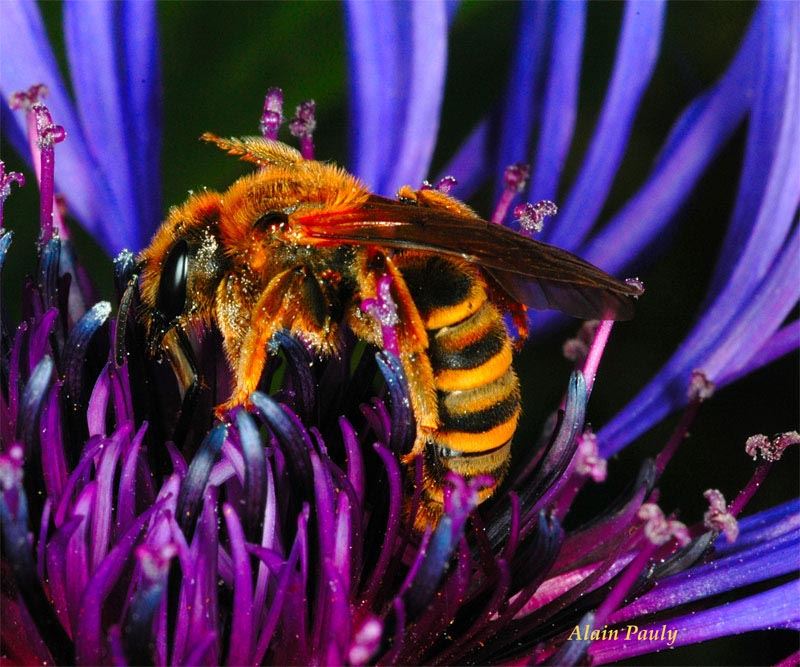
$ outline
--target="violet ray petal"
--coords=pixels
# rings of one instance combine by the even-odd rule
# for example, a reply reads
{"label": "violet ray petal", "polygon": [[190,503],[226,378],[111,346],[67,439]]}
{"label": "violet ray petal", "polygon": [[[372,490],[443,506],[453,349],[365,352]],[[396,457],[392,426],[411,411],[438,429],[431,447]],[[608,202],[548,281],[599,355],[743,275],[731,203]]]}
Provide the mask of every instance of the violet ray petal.
{"label": "violet ray petal", "polygon": [[703,369],[713,381],[722,374],[730,363],[736,363],[739,358],[748,358],[765,344],[795,306],[800,298],[800,284],[796,281],[800,273],[800,229],[786,245],[771,272],[749,304],[738,311],[733,323],[715,349],[702,364]]}
{"label": "violet ray petal", "polygon": [[[4,72],[2,64],[2,55],[0,55],[0,128],[2,128],[3,136],[18,154],[30,164],[31,160],[29,154],[29,149],[28,140],[26,135],[25,122],[21,114],[11,109],[8,103],[8,97],[2,89],[2,84],[4,76]],[[2,44],[0,44],[0,54],[2,54]]]}
{"label": "violet ray petal", "polygon": [[376,361],[388,388],[391,402],[391,431],[390,448],[398,455],[404,455],[410,451],[416,432],[415,422],[408,391],[408,385],[402,365],[399,359],[388,351],[376,352]]}
{"label": "violet ray petal", "polygon": [[723,374],[716,382],[718,387],[723,387],[734,382],[767,365],[800,347],[800,320],[796,320],[775,332],[759,350],[745,362],[734,366],[728,365]]}
{"label": "violet ray petal", "polygon": [[61,380],[53,384],[42,415],[41,422],[42,431],[40,436],[43,478],[48,499],[57,504],[61,496],[68,477],[62,430],[62,418],[60,402]]}
{"label": "violet ray petal", "polygon": [[245,472],[244,479],[244,509],[245,533],[250,541],[255,543],[260,542],[261,531],[265,508],[267,491],[266,482],[266,462],[265,451],[255,421],[245,410],[239,410],[234,418],[243,456]]}
{"label": "violet ray petal", "polygon": [[191,462],[186,475],[182,481],[177,503],[176,518],[186,536],[187,542],[191,542],[199,514],[202,506],[206,485],[214,463],[218,456],[223,442],[227,435],[227,426],[223,424],[218,424],[206,435]]}
{"label": "violet ray petal", "polygon": [[[6,561],[9,565],[20,595],[42,637],[47,639],[48,648],[57,664],[64,665],[74,664],[74,647],[59,621],[37,575],[32,549],[28,539],[27,526],[18,524],[12,516],[4,497],[0,493],[0,525],[2,529],[4,553]],[[20,487],[19,492],[25,494]]]}
{"label": "violet ray petal", "polygon": [[394,629],[390,647],[388,652],[378,660],[377,665],[396,665],[397,658],[405,646],[406,621],[405,604],[401,598],[396,598],[392,604],[392,614]]}
{"label": "violet ray petal", "polygon": [[674,124],[653,169],[642,187],[610,221],[587,241],[580,254],[588,260],[612,272],[620,271],[655,241],[689,194],[706,167],[743,119],[751,103],[754,86],[755,67],[760,49],[761,23],[758,12],[731,64],[713,87],[693,101]]}
{"label": "violet ray petal", "polygon": [[348,494],[340,492],[336,500],[334,544],[333,559],[333,569],[340,574],[340,584],[349,595],[351,581],[351,551],[353,547],[351,540],[352,529],[351,524],[351,509]]}
{"label": "violet ray petal", "polygon": [[283,408],[271,398],[260,392],[254,392],[250,398],[251,402],[277,439],[285,454],[288,466],[292,471],[295,479],[301,483],[305,498],[311,498],[313,494],[313,474],[309,454],[313,449],[308,434],[302,424],[296,416]]}
{"label": "violet ray petal", "polygon": [[404,184],[410,184],[415,188],[427,176],[437,136],[442,102],[444,93],[447,58],[447,36],[448,24],[445,2],[441,0],[430,0],[424,3],[413,2],[397,6],[400,22],[401,36],[410,35],[410,43],[400,54],[400,62],[409,69],[400,103],[404,105],[402,120],[393,153],[393,159],[388,161],[391,169],[380,191],[391,194]]}
{"label": "violet ray petal", "polygon": [[[520,3],[517,8],[519,13],[518,30],[510,72],[502,107],[500,131],[493,168],[495,173],[495,201],[503,190],[503,174],[506,167],[514,163],[526,162],[530,151],[530,138],[539,111],[541,82],[547,55],[551,4],[542,2]],[[563,45],[554,42],[553,51],[559,50]]]}
{"label": "violet ray petal", "polygon": [[78,111],[89,148],[107,179],[119,208],[119,217],[114,220],[114,235],[124,238],[123,247],[138,249],[146,239],[145,230],[141,229],[136,194],[137,185],[134,179],[134,156],[130,147],[136,142],[132,127],[132,109],[128,108],[128,93],[124,76],[119,75],[126,70],[124,47],[125,31],[121,21],[122,3],[78,3],[65,3],[63,9],[64,37]]}
{"label": "violet ray petal", "polygon": [[65,583],[70,617],[70,624],[73,629],[73,639],[76,638],[81,601],[91,574],[87,531],[96,497],[97,482],[91,481],[78,491],[76,500],[70,515],[82,518],[67,545],[66,555],[67,559]]}
{"label": "violet ray petal", "polygon": [[50,335],[59,312],[57,308],[49,308],[34,324],[29,341],[29,368],[32,370],[44,356],[48,351]]}
{"label": "violet ray petal", "polygon": [[24,340],[28,337],[29,324],[23,320],[17,327],[13,340],[9,361],[8,380],[9,392],[7,413],[2,421],[4,437],[10,440],[15,438],[19,415],[19,401],[21,397],[20,374],[21,352]]}
{"label": "violet ray petal", "polygon": [[800,597],[800,582],[793,581],[764,592],[702,611],[694,611],[688,615],[668,620],[668,627],[678,633],[670,645],[666,637],[661,638],[662,623],[640,626],[639,631],[652,630],[659,633],[656,641],[621,640],[594,643],[591,652],[594,664],[604,664],[634,657],[643,653],[649,653],[671,647],[683,646],[721,637],[740,634],[750,631],[781,628],[800,629],[800,619],[798,615],[797,602]]}
{"label": "violet ray petal", "polygon": [[488,178],[493,144],[490,139],[491,132],[490,121],[486,119],[479,123],[462,143],[457,151],[440,173],[436,180],[449,176],[453,176],[457,182],[453,192],[463,200],[469,200]]}
{"label": "violet ray petal", "polygon": [[[797,86],[797,28],[800,23],[800,14],[795,3],[766,2],[759,9],[763,16],[758,72],[755,84],[755,97],[748,126],[748,136],[736,204],[726,236],[719,254],[709,294],[717,293],[747,247],[762,198],[769,179],[768,165],[772,164],[786,113],[800,113],[800,109],[791,110],[784,108],[789,86]],[[773,256],[788,228],[789,221],[781,225],[775,225],[772,220],[766,224],[770,232],[759,239],[759,252],[768,257]],[[759,279],[766,267],[762,266],[761,273],[755,273],[753,279]],[[794,178],[800,178],[799,172]],[[800,106],[796,100],[795,107]]]}
{"label": "violet ray petal", "polygon": [[557,199],[559,183],[572,139],[576,119],[586,15],[586,3],[582,0],[572,2],[556,3],[555,8],[555,21],[552,40],[552,47],[541,115],[541,124],[531,181],[528,191],[532,201]]}
{"label": "violet ray petal", "polygon": [[707,368],[711,377],[723,373],[724,363],[734,355],[747,352],[750,343],[756,351],[774,332],[797,301],[798,245],[800,241],[800,231],[796,231],[792,240],[785,249],[774,270],[759,287],[759,292],[750,304],[738,302],[735,294],[726,293],[710,308],[670,360],[641,392],[597,434],[602,455],[606,457],[616,452],[687,401],[686,388],[689,374],[695,367]]}
{"label": "violet ray petal", "polygon": [[84,315],[71,329],[62,354],[62,363],[66,385],[67,394],[73,405],[78,406],[86,392],[85,383],[87,379],[85,375],[87,364],[86,356],[89,344],[92,339],[111,314],[111,304],[106,301],[101,301],[88,310]]}
{"label": "violet ray petal", "polygon": [[245,537],[237,515],[233,507],[226,502],[223,506],[223,513],[230,541],[232,558],[234,567],[234,578],[232,612],[232,625],[237,631],[231,641],[227,661],[228,665],[242,665],[251,663],[251,654],[253,646],[253,631],[254,621],[252,617],[254,612],[252,606],[253,596],[252,570],[249,556],[245,547]]}
{"label": "violet ray petal", "polygon": [[151,0],[135,0],[122,3],[119,9],[123,36],[124,61],[127,65],[122,71],[126,78],[127,96],[126,108],[131,124],[132,139],[130,148],[133,158],[134,190],[138,200],[139,226],[143,233],[142,239],[147,240],[159,224],[161,213],[161,177],[160,162],[162,143],[162,103],[160,51],[156,3]]}
{"label": "violet ray petal", "polygon": [[616,624],[627,620],[696,601],[795,571],[800,571],[800,531],[795,531],[781,538],[726,558],[715,559],[709,563],[688,569],[681,573],[658,581],[655,588],[613,614],[608,622]]}
{"label": "violet ray petal", "polygon": [[106,650],[103,637],[101,616],[104,601],[117,581],[145,525],[153,514],[163,506],[162,500],[149,508],[138,517],[130,528],[122,535],[117,543],[100,564],[85,587],[80,609],[76,633],[77,664],[95,665],[104,663]]}
{"label": "violet ray petal", "polygon": [[734,543],[730,543],[723,537],[718,538],[715,547],[715,554],[717,558],[748,548],[752,545],[773,540],[791,531],[800,529],[800,500],[794,499],[787,502],[750,516],[744,518],[738,521],[740,531],[739,536]]}
{"label": "violet ray petal", "polygon": [[32,447],[39,429],[39,419],[49,389],[54,377],[54,366],[51,356],[45,355],[33,370],[25,386],[21,396],[18,426],[19,439],[26,444],[28,451]]}
{"label": "violet ray petal", "polygon": [[[108,249],[114,243],[105,227],[106,221],[118,219],[118,208],[106,180],[106,176],[100,169],[89,149],[74,106],[68,95],[36,3],[23,0],[12,0],[3,3],[3,20],[0,24],[0,96],[5,100],[16,91],[25,90],[34,83],[44,83],[48,89],[47,105],[55,121],[67,129],[70,138],[59,145],[57,158],[59,166],[56,184],[58,191],[65,194],[70,210],[96,239]],[[16,125],[26,134],[24,114],[17,112],[13,116]],[[119,240],[126,236],[126,228],[122,226],[114,230]],[[30,161],[28,149],[22,154]]]}
{"label": "violet ray petal", "polygon": [[659,53],[666,3],[647,0],[634,0],[626,4],[613,71],[593,138],[575,182],[558,217],[558,224],[547,227],[552,230],[544,240],[569,250],[577,248],[589,232],[602,209],[625,151],[638,107],[642,96],[650,80]]}
{"label": "violet ray petal", "polygon": [[351,104],[350,117],[351,170],[369,186],[373,189],[379,188],[385,178],[387,144],[391,145],[399,129],[394,107],[399,103],[399,94],[396,78],[398,35],[398,21],[395,10],[391,3],[377,3],[349,0],[344,4],[349,48],[348,53],[349,83]]}

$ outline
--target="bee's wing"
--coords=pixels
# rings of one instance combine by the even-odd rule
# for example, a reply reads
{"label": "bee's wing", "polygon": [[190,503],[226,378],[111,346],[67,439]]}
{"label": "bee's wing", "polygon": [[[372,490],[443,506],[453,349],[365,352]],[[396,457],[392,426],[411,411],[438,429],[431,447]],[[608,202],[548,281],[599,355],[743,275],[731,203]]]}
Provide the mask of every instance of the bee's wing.
{"label": "bee's wing", "polygon": [[567,251],[531,239],[502,226],[478,218],[454,214],[442,209],[412,205],[372,196],[367,203],[351,211],[307,213],[296,219],[305,236],[318,242],[343,243],[413,249],[456,256],[480,266],[516,301],[537,309],[556,309],[573,316],[585,319],[630,319],[633,315],[632,297],[640,295],[642,289],[616,279]]}

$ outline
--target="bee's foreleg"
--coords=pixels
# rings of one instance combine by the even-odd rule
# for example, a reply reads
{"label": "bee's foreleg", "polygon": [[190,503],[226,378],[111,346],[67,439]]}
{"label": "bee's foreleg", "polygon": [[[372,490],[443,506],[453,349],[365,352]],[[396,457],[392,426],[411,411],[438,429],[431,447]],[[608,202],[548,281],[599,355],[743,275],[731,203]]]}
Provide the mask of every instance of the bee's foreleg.
{"label": "bee's foreleg", "polygon": [[179,417],[172,436],[173,441],[178,448],[182,445],[189,431],[190,421],[194,414],[197,406],[201,387],[200,377],[193,349],[187,335],[179,326],[167,332],[163,344],[172,367],[178,381],[182,397]]}

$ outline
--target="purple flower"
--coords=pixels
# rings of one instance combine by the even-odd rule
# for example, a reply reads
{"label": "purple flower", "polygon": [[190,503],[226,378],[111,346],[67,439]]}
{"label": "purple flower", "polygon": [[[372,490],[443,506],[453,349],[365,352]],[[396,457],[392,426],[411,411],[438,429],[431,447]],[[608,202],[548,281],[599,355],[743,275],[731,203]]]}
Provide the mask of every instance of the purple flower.
{"label": "purple flower", "polygon": [[[738,52],[720,80],[680,115],[640,189],[618,213],[597,222],[628,143],[633,120],[658,56],[665,9],[661,2],[627,3],[614,68],[598,124],[574,183],[565,191],[560,182],[574,129],[586,10],[585,3],[523,3],[508,88],[494,119],[478,123],[435,186],[465,199],[496,180],[497,209],[486,218],[536,230],[549,215],[540,236],[619,273],[653,250],[707,166],[733,131],[747,122],[746,152],[730,227],[698,318],[670,360],[620,413],[595,433],[585,428],[586,409],[613,323],[587,324],[564,348],[576,365],[561,406],[528,461],[518,460],[501,492],[477,509],[480,490],[492,480],[447,478],[444,518],[421,536],[412,529],[419,505],[421,465],[400,466],[415,437],[413,415],[394,335],[398,317],[387,283],[361,307],[382,325],[384,350],[368,350],[350,334],[343,342],[341,358],[318,360],[296,339],[279,333],[251,410],[232,411],[226,423],[214,422],[211,408],[228,389],[216,334],[195,341],[202,378],[196,413],[185,414],[172,371],[149,359],[137,313],[139,298],[133,254],[121,251],[113,262],[118,305],[93,301],[91,282],[76,258],[54,194],[108,251],[140,248],[158,223],[159,76],[154,6],[150,3],[64,3],[64,21],[74,101],[61,80],[35,4],[9,1],[0,24],[0,91],[22,110],[4,118],[4,133],[33,160],[41,193],[37,275],[22,288],[23,320],[2,335],[0,490],[3,584],[2,650],[9,663],[106,664],[324,664],[605,663],[752,630],[799,629],[800,505],[794,500],[737,521],[785,448],[800,443],[797,432],[748,438],[747,453],[761,458],[750,481],[727,503],[731,490],[705,490],[710,509],[686,525],[657,507],[658,480],[712,392],[798,348],[798,321],[785,322],[800,297],[800,240],[796,219],[800,190],[800,41],[797,4],[765,2],[758,6]],[[353,170],[377,191],[391,196],[404,183],[419,185],[428,174],[443,96],[448,27],[456,6],[446,2],[400,4],[353,2],[346,4],[351,80]],[[655,460],[646,460],[626,494],[583,527],[564,529],[574,500],[586,483],[606,480],[606,458],[681,408],[681,420]],[[308,159],[314,155],[315,104],[307,101],[287,124]],[[284,121],[282,92],[269,89],[260,125],[265,136],[276,137]],[[551,329],[558,321],[548,313],[531,320],[535,332]],[[0,171],[0,201],[21,177]],[[0,268],[13,239],[7,231],[0,236]],[[50,90],[43,103],[36,82]]]}

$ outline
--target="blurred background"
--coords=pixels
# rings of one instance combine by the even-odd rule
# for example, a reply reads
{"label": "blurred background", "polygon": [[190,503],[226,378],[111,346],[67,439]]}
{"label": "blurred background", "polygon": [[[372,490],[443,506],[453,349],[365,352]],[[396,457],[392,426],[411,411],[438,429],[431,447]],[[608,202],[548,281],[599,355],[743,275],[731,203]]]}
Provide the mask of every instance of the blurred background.
{"label": "blurred background", "polygon": [[[317,158],[347,165],[348,95],[343,8],[338,3],[174,2],[160,4],[164,107],[163,210],[201,186],[223,190],[248,168],[197,140],[207,130],[224,135],[255,134],[266,88],[282,86],[289,118],[298,102],[311,98],[317,101]],[[721,153],[675,220],[658,253],[628,273],[638,275],[648,288],[633,322],[615,326],[589,407],[590,422],[600,427],[625,405],[669,357],[697,315],[733,205],[742,157],[744,133],[743,127]],[[770,434],[798,428],[798,358],[794,354],[720,392],[702,408],[691,435],[668,468],[661,482],[661,506],[692,524],[708,508],[701,492],[718,487],[730,501],[751,475],[754,466],[744,452],[745,438],[754,433]],[[641,183],[676,116],[690,100],[714,82],[735,51],[755,6],[751,3],[673,2],[668,7],[664,38],[657,69],[639,111],[625,159],[601,220],[618,210]],[[445,102],[431,177],[435,176],[477,122],[501,99],[515,38],[517,3],[463,2],[452,27]],[[577,127],[563,183],[570,184],[592,133],[612,66],[623,4],[590,2]],[[544,419],[559,401],[572,365],[561,356],[562,342],[576,332],[580,323],[570,323],[559,333],[527,344],[516,364],[522,381],[525,412],[515,443],[518,458],[536,438]],[[15,191],[6,203],[5,222],[17,235],[4,270],[2,297],[11,325],[18,320],[22,278],[34,268],[39,206],[32,173],[4,143],[1,150],[8,167],[26,173],[29,186]],[[733,638],[635,659],[637,664],[774,664],[797,647],[797,635],[788,632]],[[678,419],[675,415],[610,460],[608,482],[589,486],[579,499],[571,523],[579,523],[618,494],[634,477],[642,459],[660,450]],[[747,510],[751,513],[798,495],[798,453],[795,447],[774,470]],[[104,298],[113,298],[111,261],[86,235],[75,229],[77,251]],[[41,5],[58,58],[64,63],[60,2]],[[470,202],[487,217],[492,209],[489,187]],[[545,224],[559,224],[557,215]]]}

